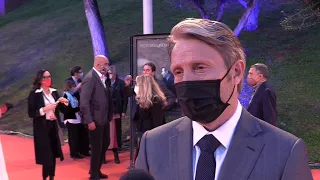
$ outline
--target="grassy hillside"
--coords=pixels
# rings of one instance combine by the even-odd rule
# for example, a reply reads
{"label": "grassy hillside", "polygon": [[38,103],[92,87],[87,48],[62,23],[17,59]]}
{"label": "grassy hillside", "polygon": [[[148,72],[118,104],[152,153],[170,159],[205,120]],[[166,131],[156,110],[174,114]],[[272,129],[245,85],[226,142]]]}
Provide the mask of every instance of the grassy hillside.
{"label": "grassy hillside", "polygon": [[[53,1],[43,0],[33,0],[28,4],[21,7],[5,16],[0,18],[0,60],[1,64],[0,71],[0,103],[9,102],[14,104],[14,108],[6,114],[0,121],[0,129],[21,131],[27,133],[32,133],[31,121],[27,116],[26,98],[30,90],[33,76],[38,68],[48,68],[53,75],[54,86],[61,89],[63,80],[69,76],[69,68],[75,65],[82,65],[87,72],[92,64],[92,46],[82,3],[78,0],[57,0]],[[281,18],[280,12],[283,7],[275,10],[261,11],[259,30],[252,33],[244,32],[239,37],[248,52],[248,65],[258,62],[268,63],[272,69],[272,76],[271,81],[277,91],[278,101],[279,120],[285,124],[284,129],[304,139],[307,143],[311,161],[320,163],[320,87],[319,83],[320,75],[319,49],[320,41],[320,26],[299,32],[286,32],[278,25]],[[122,74],[128,73],[129,67],[129,39],[131,35],[142,33],[142,2],[133,0],[122,0],[120,4],[118,0],[98,0],[105,28],[112,62],[118,63],[121,69]],[[183,18],[190,17],[199,17],[198,12],[176,10],[169,5],[160,1],[154,1],[154,33],[162,33],[169,32],[172,27]],[[241,13],[226,11],[223,21],[234,28]],[[287,10],[293,7],[284,7]]]}

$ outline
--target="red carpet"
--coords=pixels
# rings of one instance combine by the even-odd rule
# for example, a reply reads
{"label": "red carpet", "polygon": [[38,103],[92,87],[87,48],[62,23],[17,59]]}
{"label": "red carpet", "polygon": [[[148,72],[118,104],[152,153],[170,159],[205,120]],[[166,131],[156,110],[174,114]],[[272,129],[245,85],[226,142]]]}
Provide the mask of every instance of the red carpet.
{"label": "red carpet", "polygon": [[[18,137],[16,136],[1,135],[1,141],[3,149],[6,162],[7,171],[9,176],[9,180],[22,180],[26,179],[35,180],[42,180],[41,173],[43,168],[39,165],[36,165],[34,155],[33,140],[29,138]],[[67,144],[63,146],[63,149],[65,160],[61,162],[57,159],[56,175],[55,179],[60,180],[88,180],[89,176],[88,172],[89,168],[89,158],[78,160],[74,160],[70,158],[69,153],[69,148]],[[108,164],[104,164],[101,171],[109,175],[109,180],[118,180],[121,175],[126,172],[130,162],[129,152],[119,153],[121,164],[114,164],[113,157],[113,153],[108,151],[107,158]]]}
{"label": "red carpet", "polygon": [[[19,137],[15,136],[1,135],[1,140],[6,162],[8,174],[10,180],[22,180],[24,179],[41,180],[41,166],[35,164],[34,155],[33,143],[32,139]],[[70,158],[69,153],[69,149],[68,145],[64,145],[63,149],[65,156],[65,160],[62,162],[57,162],[56,177],[55,179],[60,180],[87,180],[89,176],[88,173],[89,157],[81,160],[74,160]],[[121,164],[118,165],[113,163],[113,156],[112,152],[108,152],[107,160],[110,161],[108,164],[103,165],[102,171],[109,175],[109,180],[118,180],[121,175],[126,172],[130,162],[128,152],[120,153]],[[313,174],[314,180],[320,180],[320,170],[313,170]]]}

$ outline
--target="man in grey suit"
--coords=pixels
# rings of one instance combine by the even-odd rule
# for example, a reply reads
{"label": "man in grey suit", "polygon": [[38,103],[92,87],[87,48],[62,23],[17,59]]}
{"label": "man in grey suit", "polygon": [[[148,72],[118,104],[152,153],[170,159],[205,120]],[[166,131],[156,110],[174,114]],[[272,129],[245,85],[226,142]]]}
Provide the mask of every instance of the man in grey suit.
{"label": "man in grey suit", "polygon": [[174,75],[175,81],[175,86],[179,103],[186,116],[147,132],[143,135],[140,146],[140,150],[135,165],[136,169],[143,169],[147,171],[158,180],[281,180],[313,180],[308,163],[306,147],[302,140],[294,136],[250,115],[241,105],[238,100],[238,95],[241,90],[245,66],[245,54],[239,41],[225,24],[205,19],[187,19],[177,24],[172,30],[169,40],[169,54],[171,58],[171,71]]}
{"label": "man in grey suit", "polygon": [[89,132],[89,136],[91,145],[91,149],[90,174],[90,180],[96,180],[108,178],[108,176],[104,174],[100,171],[103,160],[104,160],[105,154],[110,142],[110,128],[109,123],[112,118],[112,99],[109,85],[106,82],[107,77],[105,75],[109,66],[109,62],[108,58],[102,55],[97,55],[94,60],[94,65],[93,69],[89,71],[82,82],[80,107],[83,117],[82,122],[88,126]]}

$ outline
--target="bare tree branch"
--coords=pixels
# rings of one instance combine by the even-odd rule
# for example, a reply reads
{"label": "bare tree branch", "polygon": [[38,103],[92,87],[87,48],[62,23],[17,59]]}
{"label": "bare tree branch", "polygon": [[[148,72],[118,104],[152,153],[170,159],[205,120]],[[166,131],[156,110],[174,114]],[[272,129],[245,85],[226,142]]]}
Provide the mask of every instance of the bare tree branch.
{"label": "bare tree branch", "polygon": [[224,9],[226,2],[226,0],[220,0],[218,1],[217,10],[217,14],[216,21],[221,21],[223,13],[224,13]]}
{"label": "bare tree branch", "polygon": [[280,24],[285,30],[301,30],[315,25],[320,23],[320,13],[314,9],[318,6],[320,5],[320,2],[317,3],[313,4],[302,10],[292,15],[288,15],[283,12],[283,13],[286,17],[285,18]]}
{"label": "bare tree branch", "polygon": [[244,8],[248,8],[248,3],[244,0],[238,0],[238,1]]}
{"label": "bare tree branch", "polygon": [[259,2],[259,0],[250,0],[249,4],[248,2],[248,7],[245,12],[240,19],[237,26],[234,31],[234,33],[236,36],[240,36],[239,35],[247,23],[248,19],[248,18],[258,4]]}
{"label": "bare tree branch", "polygon": [[201,15],[203,19],[208,19],[212,16],[209,17],[207,13],[205,11],[204,6],[203,8],[200,0],[192,0],[193,3],[196,8],[197,8]]}

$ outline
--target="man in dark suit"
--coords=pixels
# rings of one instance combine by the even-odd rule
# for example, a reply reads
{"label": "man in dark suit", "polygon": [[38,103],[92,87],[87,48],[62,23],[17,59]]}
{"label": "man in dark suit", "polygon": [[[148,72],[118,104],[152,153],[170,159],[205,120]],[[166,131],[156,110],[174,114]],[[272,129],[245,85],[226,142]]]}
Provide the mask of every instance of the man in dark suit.
{"label": "man in dark suit", "polygon": [[186,116],[149,131],[145,132],[141,140],[140,149],[135,167],[149,172],[155,179],[186,180],[218,180],[272,180],[276,179],[287,180],[313,180],[308,163],[306,147],[303,141],[295,136],[273,126],[252,116],[243,108],[238,100],[238,96],[241,90],[245,66],[245,54],[241,45],[231,29],[223,23],[206,19],[186,19],[179,23],[172,29],[169,41],[169,54],[171,58],[171,70],[175,78],[175,87],[180,107]]}
{"label": "man in dark suit", "polygon": [[277,114],[276,95],[274,91],[268,83],[267,81],[269,77],[269,72],[268,68],[265,64],[259,63],[252,65],[251,67],[248,74],[247,79],[248,84],[254,88],[253,91],[250,102],[247,109],[250,114],[275,126],[276,126],[277,122]]}
{"label": "man in dark suit", "polygon": [[[80,99],[80,94],[82,81],[83,73],[82,67],[78,66],[74,66],[72,69],[71,67],[70,74],[72,76],[65,80],[68,81],[66,80],[74,81],[76,86],[75,90],[73,93],[73,94],[79,101]],[[79,132],[78,133],[80,137],[82,140],[80,151],[81,155],[86,156],[90,156],[89,149],[89,142],[88,129],[87,129],[84,124],[83,127],[79,128]]]}
{"label": "man in dark suit", "polygon": [[89,130],[89,134],[91,146],[90,178],[90,180],[97,180],[109,177],[100,171],[102,163],[103,162],[105,153],[109,145],[110,139],[110,128],[109,123],[112,119],[112,101],[110,89],[109,85],[106,83],[106,79],[105,75],[109,64],[108,58],[102,55],[97,55],[94,60],[94,65],[93,69],[88,72],[83,81],[82,84],[80,96],[81,96],[80,107],[83,116],[82,120],[84,124],[87,124]]}
{"label": "man in dark suit", "polygon": [[72,76],[67,79],[68,80],[74,81],[76,85],[76,89],[75,89],[76,91],[74,92],[74,96],[79,99],[80,95],[80,91],[81,87],[83,74],[82,67],[78,66],[73,66],[75,67],[71,68],[70,75]]}
{"label": "man in dark suit", "polygon": [[124,117],[125,117],[127,109],[128,99],[128,98],[125,92],[125,85],[124,81],[119,78],[116,70],[116,66],[112,65],[114,66],[110,66],[109,75],[110,81],[111,79],[112,99],[114,109],[113,113],[115,114],[119,114],[120,115],[118,119],[115,119],[116,129],[117,139],[117,143],[120,149],[122,145],[122,125],[121,118]]}

